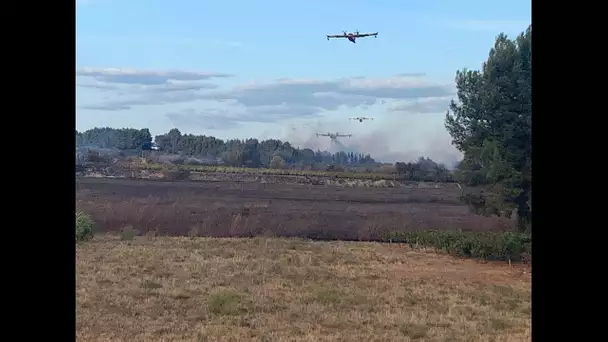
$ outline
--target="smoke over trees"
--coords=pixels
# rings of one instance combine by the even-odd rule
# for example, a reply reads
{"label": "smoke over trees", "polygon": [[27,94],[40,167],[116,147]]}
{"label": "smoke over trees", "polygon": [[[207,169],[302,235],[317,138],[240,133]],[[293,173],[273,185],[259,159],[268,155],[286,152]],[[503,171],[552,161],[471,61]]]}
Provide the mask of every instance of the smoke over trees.
{"label": "smoke over trees", "polygon": [[421,157],[415,162],[398,162],[395,164],[396,172],[404,176],[405,180],[420,180],[432,182],[449,182],[453,181],[452,173],[450,171],[445,165],[439,164],[428,158]]}
{"label": "smoke over trees", "polygon": [[326,165],[334,163],[344,165],[372,165],[376,164],[375,160],[369,155],[339,152],[334,154],[306,149],[295,148],[290,143],[275,139],[264,140],[252,139],[241,140],[235,139],[225,141],[211,136],[186,134],[182,135],[177,129],[173,129],[168,134],[155,136],[155,143],[160,151],[164,151],[192,156],[199,156],[219,158],[227,165],[251,167],[269,167],[274,156],[278,156],[283,160],[286,166],[297,167],[310,167],[316,164]]}
{"label": "smoke over trees", "polygon": [[445,126],[453,139],[453,143],[465,156],[459,167],[459,176],[464,183],[473,186],[482,186],[486,192],[474,201],[482,203],[483,210],[487,213],[500,214],[509,214],[513,209],[517,209],[519,225],[522,230],[530,228],[531,216],[531,126],[532,106],[531,89],[532,30],[531,26],[514,40],[509,39],[503,33],[498,36],[481,71],[463,70],[457,72],[456,79],[458,102],[452,101],[445,120]]}
{"label": "smoke over trees", "polygon": [[[183,134],[177,129],[172,129],[167,134],[157,135],[154,139],[155,144],[162,153],[213,160],[220,159],[224,164],[232,166],[242,166],[255,168],[271,166],[271,162],[274,157],[280,157],[284,162],[284,166],[293,167],[309,168],[315,165],[329,165],[333,164],[355,166],[371,166],[379,164],[369,155],[347,152],[330,153],[323,151],[315,151],[306,148],[302,149],[293,147],[290,143],[274,139],[258,141],[257,139],[250,139],[242,140],[234,139],[225,141],[211,136]],[[128,128],[121,129],[107,128],[95,128],[81,133],[76,130],[76,146],[93,146],[101,148],[115,148],[119,150],[139,150],[144,143],[151,142],[152,138],[148,129],[139,130]]]}
{"label": "smoke over trees", "polygon": [[[176,164],[211,164],[220,161],[225,165],[232,166],[258,168],[287,168],[333,170],[356,169],[369,172],[376,171],[390,172],[368,154],[341,151],[336,153],[305,148],[295,148],[290,143],[275,139],[264,140],[250,139],[242,140],[234,139],[225,141],[211,136],[183,134],[177,129],[172,129],[168,133],[155,136],[154,141],[159,151],[158,161]],[[94,146],[99,149],[113,149],[117,151],[139,150],[142,144],[151,142],[152,138],[148,129],[131,129],[95,128],[81,133],[76,131],[76,147],[89,147]],[[395,171],[410,181],[450,181],[452,177],[451,173],[444,165],[436,163],[428,158],[420,157],[417,161],[396,164]]]}

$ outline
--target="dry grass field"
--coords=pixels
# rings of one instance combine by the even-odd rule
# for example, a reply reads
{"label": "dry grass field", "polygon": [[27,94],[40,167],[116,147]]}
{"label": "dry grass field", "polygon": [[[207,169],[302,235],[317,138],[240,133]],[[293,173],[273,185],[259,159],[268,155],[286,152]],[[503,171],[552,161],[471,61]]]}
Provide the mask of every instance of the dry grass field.
{"label": "dry grass field", "polygon": [[127,242],[116,236],[102,235],[77,246],[77,341],[442,341],[528,341],[531,337],[531,291],[529,270],[520,266],[512,268],[503,263],[481,263],[470,260],[460,260],[444,255],[411,250],[401,245],[364,242],[315,242],[299,239],[263,238],[207,238],[138,236]]}
{"label": "dry grass field", "polygon": [[469,208],[458,199],[460,192],[455,185],[438,188],[366,188],[278,183],[242,182],[222,180],[216,181],[164,181],[121,179],[79,178],[76,182],[76,206],[94,218],[99,230],[117,232],[130,225],[142,234],[152,231],[159,235],[191,235],[221,237],[245,237],[265,235],[321,239],[358,240],[374,240],[387,231],[441,230],[460,231],[503,231],[513,229],[513,222],[508,219],[495,217],[484,217],[470,213]]}

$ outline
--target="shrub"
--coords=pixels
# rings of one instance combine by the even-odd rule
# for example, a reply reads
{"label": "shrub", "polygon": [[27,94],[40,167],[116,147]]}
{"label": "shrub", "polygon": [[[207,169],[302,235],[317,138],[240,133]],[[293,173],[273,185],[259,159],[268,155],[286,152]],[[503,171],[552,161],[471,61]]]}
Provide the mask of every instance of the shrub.
{"label": "shrub", "polygon": [[76,214],[76,229],[75,233],[77,242],[80,242],[89,240],[93,237],[94,233],[94,222],[90,216],[83,212],[78,211]]}
{"label": "shrub", "polygon": [[273,169],[283,169],[285,166],[285,162],[282,157],[278,156],[274,156],[271,161],[270,163],[270,167]]}
{"label": "shrub", "polygon": [[121,240],[125,241],[129,241],[133,240],[136,236],[140,235],[140,232],[136,229],[129,225],[122,228],[121,233]]}
{"label": "shrub", "polygon": [[412,248],[417,247],[431,247],[455,256],[489,260],[530,261],[532,253],[532,240],[530,234],[509,232],[503,232],[499,233],[491,232],[464,232],[442,231],[415,231],[413,232],[394,232],[387,235],[386,240],[394,242],[408,243]]}
{"label": "shrub", "polygon": [[217,315],[233,315],[237,314],[244,309],[242,306],[242,296],[235,292],[229,291],[221,292],[210,295],[208,299],[208,307],[211,312]]}

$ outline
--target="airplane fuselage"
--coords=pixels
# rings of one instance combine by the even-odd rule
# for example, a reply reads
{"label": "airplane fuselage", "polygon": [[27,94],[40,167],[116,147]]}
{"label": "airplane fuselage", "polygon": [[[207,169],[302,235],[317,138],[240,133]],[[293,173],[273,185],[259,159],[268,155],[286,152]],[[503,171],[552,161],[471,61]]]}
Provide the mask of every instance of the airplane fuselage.
{"label": "airplane fuselage", "polygon": [[348,137],[351,135],[341,135],[337,133],[329,133],[329,132],[326,134],[318,134],[317,132],[317,136],[324,136],[328,137],[333,140],[334,140],[340,137]]}
{"label": "airplane fuselage", "polygon": [[348,39],[351,43],[356,43],[356,38],[367,37],[372,35],[377,38],[377,32],[373,33],[361,34],[357,31],[356,33],[348,33],[344,30],[343,35],[327,35],[327,40],[330,40],[330,38],[344,38]]}

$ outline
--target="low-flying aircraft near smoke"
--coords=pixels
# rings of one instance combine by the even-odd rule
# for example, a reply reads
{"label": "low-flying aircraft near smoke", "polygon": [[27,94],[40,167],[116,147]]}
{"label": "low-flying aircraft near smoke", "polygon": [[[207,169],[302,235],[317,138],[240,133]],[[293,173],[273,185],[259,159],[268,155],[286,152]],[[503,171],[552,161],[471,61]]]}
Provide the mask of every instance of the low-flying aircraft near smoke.
{"label": "low-flying aircraft near smoke", "polygon": [[348,119],[351,120],[358,120],[359,122],[363,122],[365,120],[373,120],[375,119],[371,117],[367,117],[361,116],[363,117],[352,117]]}
{"label": "low-flying aircraft near smoke", "polygon": [[350,137],[353,135],[351,134],[345,134],[335,133],[331,133],[327,132],[329,133],[319,133],[315,134],[319,137],[319,136],[323,136],[328,137],[333,140],[337,139],[339,137]]}

